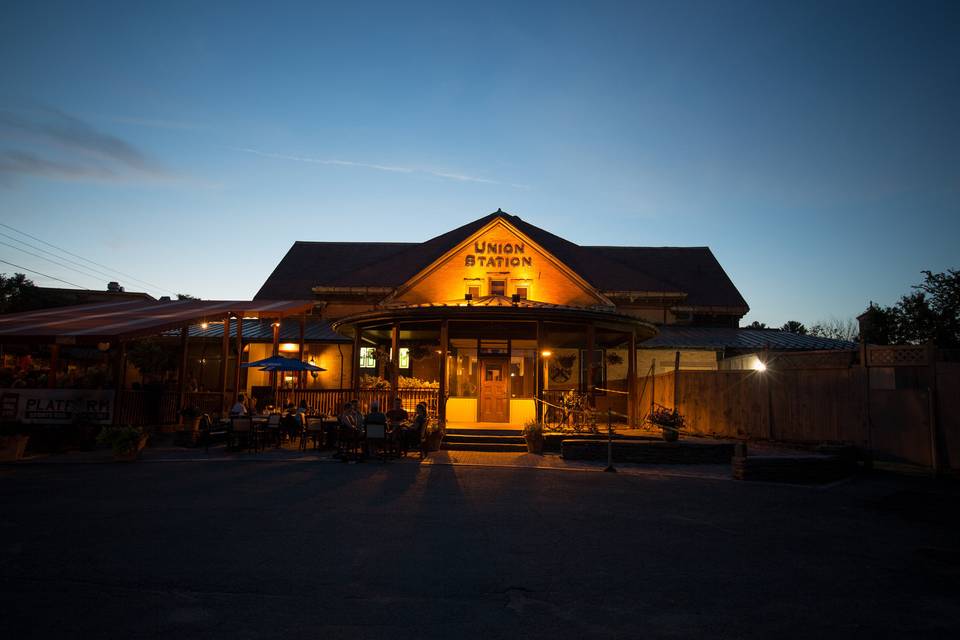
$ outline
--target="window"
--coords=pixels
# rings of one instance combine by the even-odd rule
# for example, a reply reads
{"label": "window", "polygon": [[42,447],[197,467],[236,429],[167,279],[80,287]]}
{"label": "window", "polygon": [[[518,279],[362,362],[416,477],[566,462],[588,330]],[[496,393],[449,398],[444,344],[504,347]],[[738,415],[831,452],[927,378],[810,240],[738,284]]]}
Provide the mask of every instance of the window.
{"label": "window", "polygon": [[517,296],[521,299],[526,300],[528,296],[528,287],[524,286],[518,286],[516,289]]}
{"label": "window", "polygon": [[471,297],[471,299],[477,300],[480,296],[480,285],[470,285],[467,292]]}
{"label": "window", "polygon": [[359,365],[361,369],[376,369],[377,365],[375,356],[376,348],[374,347],[361,347],[360,352],[360,358]]}
{"label": "window", "polygon": [[[402,346],[399,350],[399,357],[398,368],[403,369],[410,369],[410,349]],[[392,352],[392,347],[390,353],[391,360],[393,355]]]}
{"label": "window", "polygon": [[505,280],[490,280],[490,296],[506,296],[506,291]]}

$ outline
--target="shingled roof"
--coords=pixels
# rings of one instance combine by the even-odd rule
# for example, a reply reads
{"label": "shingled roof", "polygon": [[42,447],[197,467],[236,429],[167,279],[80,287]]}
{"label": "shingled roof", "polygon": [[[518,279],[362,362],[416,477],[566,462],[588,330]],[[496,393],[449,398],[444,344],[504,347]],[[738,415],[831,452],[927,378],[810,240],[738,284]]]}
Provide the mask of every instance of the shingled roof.
{"label": "shingled roof", "polygon": [[256,295],[254,299],[281,299],[311,296],[313,286],[397,287],[499,216],[559,259],[599,290],[607,292],[618,291],[681,293],[688,294],[683,304],[691,306],[748,308],[745,301],[708,247],[636,247],[580,246],[524,221],[519,217],[498,211],[421,243],[321,242],[295,242]]}

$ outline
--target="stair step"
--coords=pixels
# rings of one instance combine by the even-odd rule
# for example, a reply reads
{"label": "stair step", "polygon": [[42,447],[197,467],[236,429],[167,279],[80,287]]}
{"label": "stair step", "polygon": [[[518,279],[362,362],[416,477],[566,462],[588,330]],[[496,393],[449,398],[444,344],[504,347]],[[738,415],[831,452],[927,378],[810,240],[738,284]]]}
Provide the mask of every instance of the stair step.
{"label": "stair step", "polygon": [[508,444],[489,442],[458,442],[450,443],[445,440],[441,448],[445,450],[462,451],[504,452],[527,452],[526,444]]}
{"label": "stair step", "polygon": [[444,431],[447,436],[454,435],[487,436],[507,436],[522,437],[522,430],[506,428],[502,429],[483,429],[458,427],[459,428],[448,428]]}
{"label": "stair step", "polygon": [[447,433],[444,437],[445,442],[458,443],[491,444],[495,443],[504,444],[516,444],[525,445],[525,440],[522,436],[510,435],[481,435],[451,434]]}

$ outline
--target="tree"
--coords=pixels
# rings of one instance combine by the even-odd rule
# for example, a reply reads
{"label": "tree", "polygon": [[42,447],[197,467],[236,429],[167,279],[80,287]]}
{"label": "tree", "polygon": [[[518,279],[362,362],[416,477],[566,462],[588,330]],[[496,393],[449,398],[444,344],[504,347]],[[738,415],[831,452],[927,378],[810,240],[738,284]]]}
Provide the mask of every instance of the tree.
{"label": "tree", "polygon": [[751,324],[746,326],[745,328],[750,329],[767,329],[767,324],[754,320]]}
{"label": "tree", "polygon": [[0,313],[9,313],[30,310],[36,294],[36,285],[22,273],[16,273],[10,277],[0,273]]}
{"label": "tree", "polygon": [[165,372],[176,369],[178,364],[176,350],[154,338],[145,338],[130,342],[127,348],[127,360],[138,369],[146,382],[161,377]]}
{"label": "tree", "polygon": [[829,318],[831,319],[819,321],[810,327],[808,334],[817,337],[854,342],[859,341],[859,325],[855,319],[849,318],[845,320],[841,320],[836,318]]}
{"label": "tree", "polygon": [[177,296],[177,300],[198,300],[200,299],[196,297],[191,295],[182,293],[178,293]]}
{"label": "tree", "polygon": [[788,320],[781,328],[782,331],[788,332],[800,335],[806,335],[807,331],[806,327],[800,322],[795,320]]}
{"label": "tree", "polygon": [[932,341],[940,347],[960,347],[960,271],[950,269],[945,272],[935,274],[930,271],[923,271],[925,281],[912,287],[915,293],[905,295],[893,306],[882,307],[871,302],[867,310],[861,318],[863,325],[863,340],[875,344],[918,344]]}

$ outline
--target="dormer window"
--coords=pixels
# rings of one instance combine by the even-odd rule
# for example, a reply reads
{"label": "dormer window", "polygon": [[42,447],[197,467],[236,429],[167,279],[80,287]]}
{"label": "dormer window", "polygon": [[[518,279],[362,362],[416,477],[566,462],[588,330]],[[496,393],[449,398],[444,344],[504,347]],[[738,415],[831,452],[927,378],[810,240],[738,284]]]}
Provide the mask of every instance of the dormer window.
{"label": "dormer window", "polygon": [[490,280],[490,296],[506,296],[506,280]]}

